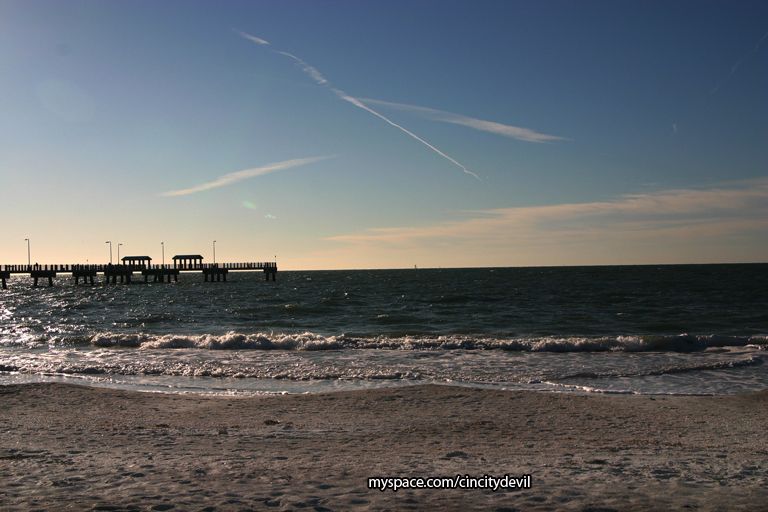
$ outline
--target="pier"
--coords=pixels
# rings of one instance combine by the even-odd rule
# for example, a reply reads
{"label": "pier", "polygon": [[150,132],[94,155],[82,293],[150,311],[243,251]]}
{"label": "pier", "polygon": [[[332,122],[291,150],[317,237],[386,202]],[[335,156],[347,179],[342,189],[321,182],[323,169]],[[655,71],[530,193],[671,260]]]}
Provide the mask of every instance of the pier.
{"label": "pier", "polygon": [[33,286],[38,286],[41,279],[47,280],[48,286],[53,286],[53,280],[61,274],[70,274],[75,285],[82,283],[95,285],[101,273],[103,284],[134,284],[134,273],[143,277],[144,284],[150,282],[159,283],[177,281],[180,272],[201,273],[205,282],[226,282],[228,273],[234,271],[263,271],[266,281],[276,281],[277,269],[277,262],[211,263],[203,263],[203,257],[199,255],[178,255],[173,257],[173,265],[159,265],[151,263],[151,258],[147,256],[129,256],[123,257],[120,264],[68,264],[0,265],[0,281],[3,289],[7,289],[7,282],[13,274],[23,274],[31,276]]}

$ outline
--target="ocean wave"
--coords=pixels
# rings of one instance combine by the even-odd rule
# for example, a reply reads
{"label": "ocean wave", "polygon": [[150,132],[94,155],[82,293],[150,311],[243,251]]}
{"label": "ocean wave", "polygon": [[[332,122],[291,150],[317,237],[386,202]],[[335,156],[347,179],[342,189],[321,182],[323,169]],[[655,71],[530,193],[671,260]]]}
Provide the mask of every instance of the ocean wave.
{"label": "ocean wave", "polygon": [[[580,386],[613,391],[620,390],[684,391],[690,393],[761,389],[768,381],[765,359],[768,347],[765,337],[672,336],[666,339],[655,337],[548,338],[540,337],[506,339],[461,335],[425,337],[385,337],[325,336],[309,332],[289,334],[232,332],[221,334],[160,335],[145,333],[102,332],[88,336],[66,338],[68,345],[49,345],[44,350],[20,348],[0,351],[0,384],[18,374],[58,377],[76,375],[109,382],[117,376],[133,376],[138,384],[149,382],[174,384],[177,378],[198,379],[201,386],[229,386],[236,388],[268,385],[284,388],[279,382],[323,382],[332,387],[348,382],[405,383],[428,382],[515,386],[549,390],[552,386],[575,390]],[[210,378],[227,379],[212,385]],[[704,349],[691,353],[691,348]]]}
{"label": "ocean wave", "polygon": [[197,335],[179,335],[175,334],[159,335],[103,333],[94,336],[89,340],[92,345],[100,347],[126,347],[148,349],[185,349],[232,350],[331,350],[347,348],[334,337],[326,337],[308,332],[300,334],[245,334],[232,332],[220,335],[207,334]]}
{"label": "ocean wave", "polygon": [[671,336],[657,335],[623,335],[612,337],[548,337],[533,341],[531,345],[531,351],[549,352],[587,352],[610,351],[637,352],[660,351],[687,352],[699,351],[714,347],[737,347],[751,345],[768,345],[768,336],[741,336],[705,335],[694,335],[685,333]]}
{"label": "ocean wave", "polygon": [[97,334],[0,336],[0,346],[29,348],[42,347],[92,346],[103,348],[170,349],[315,351],[369,349],[392,350],[491,350],[564,353],[573,352],[693,352],[726,347],[747,347],[768,350],[768,335],[739,336],[678,334],[667,336],[658,335],[582,336],[534,336],[505,338],[462,334],[433,336],[352,336],[344,334],[326,336],[312,332],[294,333],[243,333],[231,331],[223,334],[168,334],[101,332]]}
{"label": "ocean wave", "polygon": [[107,332],[91,336],[87,342],[98,347],[122,347],[150,349],[264,350],[303,350],[307,351],[357,349],[410,350],[495,350],[541,352],[603,352],[607,351],[640,352],[659,351],[690,352],[719,347],[741,347],[750,345],[768,348],[768,336],[734,336],[681,334],[673,336],[662,336],[568,337],[533,337],[499,338],[463,335],[437,336],[369,337],[357,337],[344,335],[326,336],[310,332],[298,333],[257,333],[251,334],[232,332],[218,335],[212,334],[189,335],[173,334],[160,335],[111,333]]}

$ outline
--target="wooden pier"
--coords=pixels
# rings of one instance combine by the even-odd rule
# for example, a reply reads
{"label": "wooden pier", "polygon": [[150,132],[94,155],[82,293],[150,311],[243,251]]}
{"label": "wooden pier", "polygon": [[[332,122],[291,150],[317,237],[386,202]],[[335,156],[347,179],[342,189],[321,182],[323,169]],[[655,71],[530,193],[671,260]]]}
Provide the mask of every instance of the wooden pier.
{"label": "wooden pier", "polygon": [[0,265],[0,279],[3,289],[7,289],[7,280],[14,274],[27,274],[33,279],[33,286],[38,286],[40,279],[47,279],[49,286],[53,286],[53,281],[59,274],[71,274],[75,285],[80,284],[80,279],[85,284],[95,285],[100,273],[104,284],[132,284],[134,272],[143,276],[143,283],[154,282],[176,282],[181,272],[195,272],[202,273],[205,282],[226,281],[228,273],[232,271],[263,271],[266,280],[276,281],[277,262],[220,263],[208,264],[202,262],[202,257],[198,255],[183,255],[174,257],[172,265],[151,265],[151,258],[142,256],[122,258],[123,263],[114,265],[110,264],[93,264]]}

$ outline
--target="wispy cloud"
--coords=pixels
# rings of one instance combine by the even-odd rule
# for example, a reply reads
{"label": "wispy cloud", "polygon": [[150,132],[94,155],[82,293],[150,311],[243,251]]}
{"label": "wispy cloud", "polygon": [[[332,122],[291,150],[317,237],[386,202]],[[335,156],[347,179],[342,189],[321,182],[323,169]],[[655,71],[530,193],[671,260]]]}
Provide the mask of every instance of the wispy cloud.
{"label": "wispy cloud", "polygon": [[[211,181],[183,189],[168,191],[160,195],[169,197],[183,196],[231,185],[238,182],[255,177],[300,166],[306,165],[330,158],[330,156],[320,156],[298,159],[294,159],[270,164],[265,166],[247,169],[223,175]],[[250,207],[244,203],[245,208]]]}
{"label": "wispy cloud", "polygon": [[569,140],[562,137],[543,133],[527,128],[504,124],[496,122],[474,118],[454,113],[426,107],[366,98],[362,98],[361,102],[417,114],[429,119],[436,121],[464,126],[469,128],[523,141],[539,143]]}
{"label": "wispy cloud", "polygon": [[283,55],[293,60],[300,65],[302,70],[308,75],[319,85],[325,85],[329,82],[316,68],[308,64],[304,61],[298,57],[288,52],[275,50],[277,54]]}
{"label": "wispy cloud", "polygon": [[748,58],[757,53],[764,42],[768,37],[768,32],[766,32],[759,39],[751,50],[742,55],[731,67],[729,74],[714,87],[710,91],[710,95],[714,95],[733,77],[740,67]]}
{"label": "wispy cloud", "polygon": [[714,254],[732,259],[747,257],[746,249],[765,258],[768,253],[768,188],[768,178],[704,189],[674,189],[645,194],[628,195],[605,201],[491,209],[464,213],[463,219],[422,226],[409,226],[371,229],[361,232],[334,236],[326,239],[338,243],[369,258],[407,254],[431,254],[432,259],[443,257],[448,248],[457,255],[468,255],[475,265],[484,258],[495,255],[496,260],[488,260],[493,264],[555,264],[587,262],[616,262],[610,257],[622,254],[623,261],[674,261],[682,254],[691,261],[713,261]]}
{"label": "wispy cloud", "polygon": [[263,39],[244,32],[240,31],[234,28],[233,31],[242,37],[250,41],[260,45],[270,45],[270,43]]}
{"label": "wispy cloud", "polygon": [[[335,94],[338,98],[351,104],[367,112],[399,130],[428,148],[432,151],[461,169],[465,173],[479,180],[481,179],[476,173],[470,170],[464,165],[421,137],[402,126],[394,122],[387,117],[361,102],[361,100],[348,94],[344,91],[332,86],[329,82],[318,69],[310,65],[302,59],[288,52],[277,50],[272,50],[276,53],[291,59],[299,65],[304,73],[306,74],[319,85],[326,87]],[[240,31],[234,31],[242,37],[250,41],[260,45],[270,44],[262,39]]]}
{"label": "wispy cloud", "polygon": [[419,136],[402,126],[398,124],[376,111],[367,106],[358,99],[350,96],[338,89],[333,88],[333,91],[339,98],[352,104],[359,108],[364,110],[381,119],[392,126],[400,130],[421,143],[445,159],[462,169],[463,172],[479,180],[481,179],[477,174],[470,170],[462,164]]}

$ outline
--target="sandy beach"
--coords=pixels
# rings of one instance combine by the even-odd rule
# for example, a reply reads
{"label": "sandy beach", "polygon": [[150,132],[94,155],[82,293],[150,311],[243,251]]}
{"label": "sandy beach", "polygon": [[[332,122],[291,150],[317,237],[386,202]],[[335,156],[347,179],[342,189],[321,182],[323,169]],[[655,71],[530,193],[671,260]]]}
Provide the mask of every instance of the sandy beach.
{"label": "sandy beach", "polygon": [[[56,384],[0,386],[0,508],[7,510],[564,510],[590,511],[661,509],[752,510],[768,501],[768,392],[730,397],[595,396],[486,390],[432,385],[328,394],[235,398],[142,393]],[[532,489],[406,489],[381,491],[367,488],[368,477],[453,477],[457,474],[475,476],[531,475]]]}

